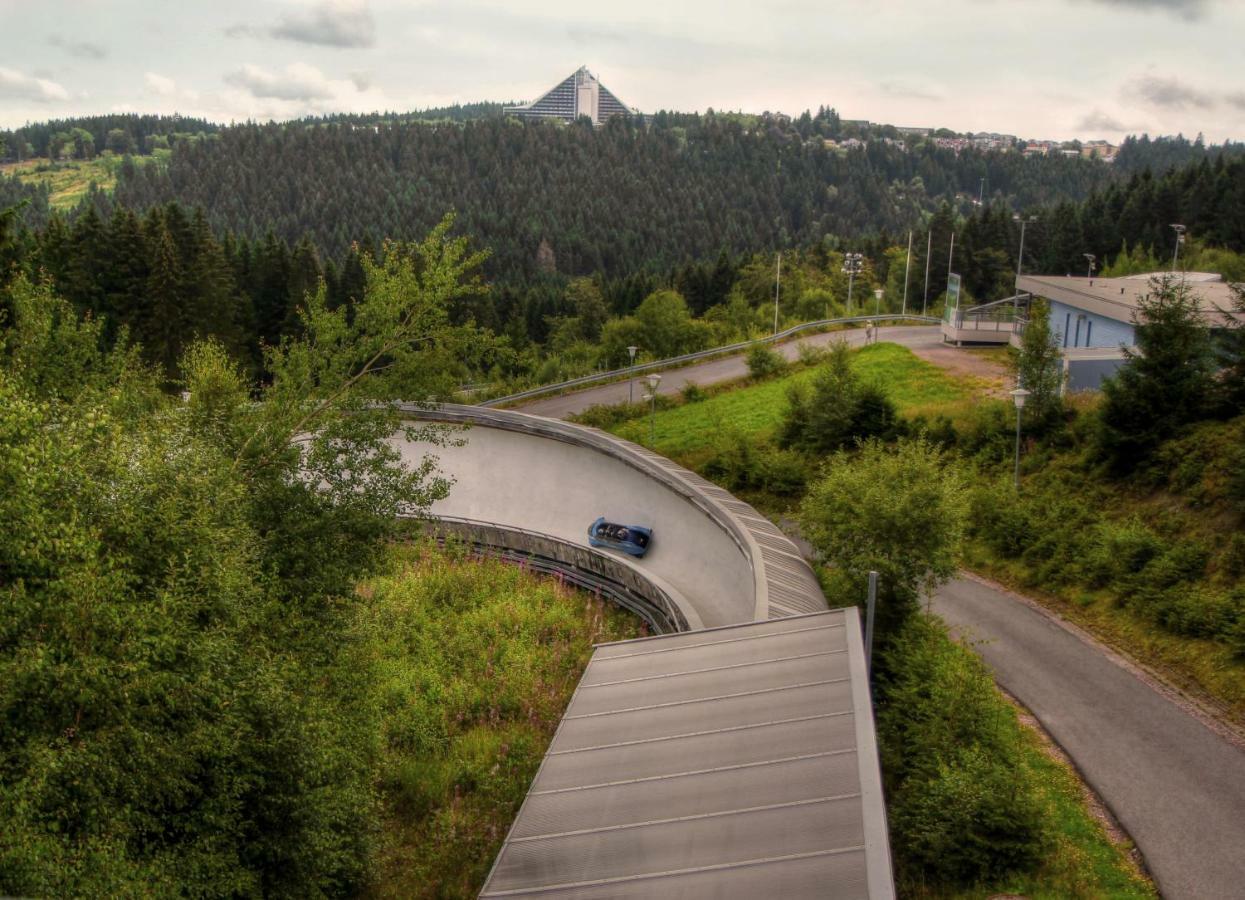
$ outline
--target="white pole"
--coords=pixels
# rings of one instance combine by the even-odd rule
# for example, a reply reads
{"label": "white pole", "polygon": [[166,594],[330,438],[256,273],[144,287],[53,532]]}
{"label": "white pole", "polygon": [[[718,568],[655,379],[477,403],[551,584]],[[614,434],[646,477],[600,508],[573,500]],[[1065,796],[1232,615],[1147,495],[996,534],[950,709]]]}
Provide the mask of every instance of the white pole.
{"label": "white pole", "polygon": [[911,258],[913,233],[910,230],[909,235],[906,264],[905,267],[905,277],[903,297],[902,315],[906,315],[906,299],[908,290],[908,286]]}
{"label": "white pole", "polygon": [[871,570],[868,574],[868,586],[864,644],[866,668],[867,673],[871,672],[871,660],[878,579],[879,573]]}
{"label": "white pole", "polygon": [[948,276],[952,273],[954,249],[955,234],[953,230],[951,236],[948,266]]}
{"label": "white pole", "polygon": [[927,314],[928,297],[930,262],[932,250],[932,228],[928,234],[927,245],[927,251],[925,277],[925,282],[922,311],[922,316]]}
{"label": "white pole", "polygon": [[779,304],[780,288],[781,262],[781,251],[778,251],[777,257],[776,274],[775,300],[774,321],[774,326],[773,331],[775,335],[778,330]]}

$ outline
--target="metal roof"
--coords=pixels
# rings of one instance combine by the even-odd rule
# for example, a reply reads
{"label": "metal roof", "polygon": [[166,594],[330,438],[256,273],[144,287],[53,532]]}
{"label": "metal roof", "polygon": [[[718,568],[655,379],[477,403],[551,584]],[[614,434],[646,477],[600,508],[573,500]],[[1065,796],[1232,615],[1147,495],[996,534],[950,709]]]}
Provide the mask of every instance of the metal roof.
{"label": "metal roof", "polygon": [[[1104,317],[1131,324],[1137,311],[1141,297],[1152,292],[1152,279],[1163,277],[1169,273],[1156,273],[1148,278],[1133,276],[1114,278],[1094,277],[1021,275],[1016,282],[1016,290],[1038,295]],[[1225,282],[1210,282],[1203,280],[1189,280],[1184,283],[1197,302],[1208,324],[1221,327],[1232,324],[1225,313],[1233,308],[1232,286]]]}
{"label": "metal roof", "polygon": [[894,895],[872,716],[857,609],[851,608],[597,646],[482,893],[482,897],[531,896],[566,898],[677,897],[888,898]]}

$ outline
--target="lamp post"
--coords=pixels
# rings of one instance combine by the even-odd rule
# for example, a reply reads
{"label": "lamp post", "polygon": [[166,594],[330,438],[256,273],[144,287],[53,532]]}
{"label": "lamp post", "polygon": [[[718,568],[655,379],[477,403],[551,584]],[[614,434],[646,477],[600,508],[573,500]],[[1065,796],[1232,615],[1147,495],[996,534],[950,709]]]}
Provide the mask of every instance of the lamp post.
{"label": "lamp post", "polygon": [[1014,486],[1018,493],[1020,486],[1019,464],[1020,460],[1021,418],[1025,401],[1031,392],[1021,387],[1010,392],[1017,414],[1016,423],[1015,458],[1014,469]]}
{"label": "lamp post", "polygon": [[645,399],[650,400],[651,407],[650,414],[650,448],[655,447],[655,406],[658,393],[658,387],[662,379],[661,374],[653,373],[648,375],[646,379],[649,387],[649,392]]}
{"label": "lamp post", "polygon": [[[1018,281],[1022,273],[1025,236],[1026,225],[1037,222],[1037,216],[1022,217],[1014,214],[1013,221],[1018,221],[1021,227],[1019,248],[1016,271],[1016,282],[1015,289],[1019,292]],[[1018,318],[1018,311],[1019,293],[1013,298],[1013,329],[1015,329]]]}
{"label": "lamp post", "polygon": [[861,253],[847,253],[844,258],[844,262],[841,271],[849,276],[849,285],[847,301],[847,312],[850,317],[851,314],[851,301],[854,277],[862,271],[863,267],[863,257]]}
{"label": "lamp post", "polygon": [[1083,256],[1087,261],[1087,277],[1092,279],[1096,264],[1096,255],[1089,253],[1084,253]]}
{"label": "lamp post", "polygon": [[1174,223],[1169,226],[1176,232],[1176,238],[1172,269],[1174,273],[1178,267],[1178,261],[1180,246],[1184,242],[1187,229],[1183,224]]}
{"label": "lamp post", "polygon": [[1019,222],[1021,226],[1020,243],[1016,270],[1017,280],[1022,273],[1025,236],[1025,229],[1027,224],[1035,223],[1037,220],[1037,216],[1022,217],[1016,214],[1012,220]]}
{"label": "lamp post", "polygon": [[875,316],[880,315],[880,303],[884,293],[884,288],[877,288],[874,290],[875,298]]}
{"label": "lamp post", "polygon": [[629,375],[629,405],[634,403],[633,391],[634,389],[634,373],[635,357],[639,348],[636,346],[628,346],[627,349],[630,359],[630,367],[631,371]]}
{"label": "lamp post", "polygon": [[777,252],[776,268],[775,299],[773,334],[777,334],[779,321],[779,308],[780,290],[781,268],[781,250]]}

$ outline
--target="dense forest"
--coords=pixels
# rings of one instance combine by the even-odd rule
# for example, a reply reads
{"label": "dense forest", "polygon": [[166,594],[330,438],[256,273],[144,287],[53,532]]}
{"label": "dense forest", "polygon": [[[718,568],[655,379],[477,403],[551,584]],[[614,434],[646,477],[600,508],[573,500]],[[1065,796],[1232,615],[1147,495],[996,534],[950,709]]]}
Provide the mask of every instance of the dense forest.
{"label": "dense forest", "polygon": [[[336,116],[280,126],[242,125],[186,136],[187,119],[121,116],[51,123],[9,134],[34,145],[91,128],[108,140],[171,144],[158,162],[139,166],[123,155],[115,197],[97,190],[66,217],[49,211],[46,192],[14,178],[0,179],[0,209],[12,209],[0,245],[0,285],[16,270],[45,274],[76,309],[104,319],[111,335],[124,327],[168,376],[194,335],[214,335],[258,374],[263,348],[297,333],[299,304],[323,281],[330,307],[346,306],[361,295],[361,258],[378,253],[388,238],[427,232],[450,208],[458,211],[455,229],[491,254],[484,267],[491,287],[458,299],[450,314],[458,325],[474,322],[497,337],[491,348],[460,366],[463,381],[546,380],[619,364],[627,344],[682,351],[753,336],[772,328],[774,252],[785,252],[779,317],[785,322],[858,312],[875,287],[886,290],[877,310],[936,308],[950,271],[961,272],[970,299],[1005,298],[1014,284],[1020,227],[1012,211],[1022,208],[1028,218],[1024,270],[1060,274],[1084,271],[1086,252],[1115,274],[1160,269],[1169,258],[1172,221],[1187,224],[1192,241],[1185,260],[1238,278],[1245,237],[1245,157],[1236,145],[1208,149],[1200,141],[1129,139],[1113,166],[1081,158],[942,150],[927,142],[901,147],[883,130],[865,133],[827,109],[800,117],[658,114],[648,122],[613,120],[606,128],[522,124],[503,118],[494,104],[383,118]],[[873,139],[864,150],[835,151],[824,140],[857,132]],[[851,299],[842,255],[850,249],[866,257]],[[1187,161],[1156,175],[1146,162]],[[985,177],[985,206],[974,204]]]}
{"label": "dense forest", "polygon": [[[925,139],[900,143],[883,128],[867,133],[867,147],[849,152],[825,143],[851,131],[830,108],[798,117],[660,113],[647,120],[614,120],[603,128],[522,123],[496,115],[495,106],[427,111],[417,118],[341,116],[283,124],[244,124],[218,129],[208,140],[174,139],[167,165],[122,167],[114,200],[139,212],[173,201],[202,208],[212,228],[258,239],[269,230],[291,244],[308,235],[321,251],[337,257],[359,239],[403,238],[428,231],[449,209],[458,212],[460,226],[492,251],[488,275],[508,281],[527,279],[543,268],[567,274],[616,276],[643,270],[658,271],[696,259],[817,243],[827,234],[850,238],[917,227],[945,201],[967,214],[979,193],[1020,210],[1083,198],[1133,171],[1235,151],[1181,140],[1131,141],[1122,148],[1116,168],[1090,159],[944,149]],[[12,141],[40,147],[72,122],[14,134]],[[34,190],[25,221],[40,227],[49,213]],[[92,124],[101,150],[119,123],[108,120]],[[142,119],[132,123],[139,145],[156,140]],[[12,184],[0,188],[0,204],[21,199],[22,192]],[[107,198],[94,201],[107,216]]]}

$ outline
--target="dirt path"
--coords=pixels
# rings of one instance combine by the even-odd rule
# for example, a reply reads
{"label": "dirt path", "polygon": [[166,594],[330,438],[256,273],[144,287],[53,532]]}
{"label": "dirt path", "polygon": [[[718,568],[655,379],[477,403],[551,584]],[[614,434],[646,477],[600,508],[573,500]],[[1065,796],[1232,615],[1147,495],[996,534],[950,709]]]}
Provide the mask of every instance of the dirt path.
{"label": "dirt path", "polygon": [[954,376],[980,379],[984,390],[991,397],[1004,397],[1011,386],[1012,377],[1004,361],[1005,357],[997,348],[959,348],[949,344],[927,343],[909,345],[909,349],[919,358],[938,366]]}

